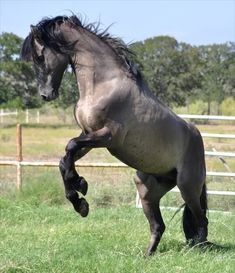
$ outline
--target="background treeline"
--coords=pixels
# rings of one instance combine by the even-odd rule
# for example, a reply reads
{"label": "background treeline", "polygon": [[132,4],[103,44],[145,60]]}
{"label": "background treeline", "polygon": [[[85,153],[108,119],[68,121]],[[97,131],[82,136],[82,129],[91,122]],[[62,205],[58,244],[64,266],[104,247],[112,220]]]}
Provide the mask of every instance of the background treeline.
{"label": "background treeline", "polygon": [[[174,38],[167,36],[159,36],[140,42],[136,42],[128,47],[136,54],[129,58],[135,62],[143,74],[146,81],[152,90],[163,102],[173,107],[179,107],[188,106],[196,103],[203,113],[207,114],[214,113],[216,108],[216,115],[220,113],[221,109],[225,109],[226,114],[234,114],[235,78],[235,43],[231,42],[202,46],[194,46],[184,43],[180,43]],[[2,33],[0,36],[0,108],[37,108],[41,106],[42,102],[37,92],[34,71],[32,65],[21,60],[19,55],[21,46],[23,39],[12,33]],[[60,106],[65,108],[75,104],[78,98],[77,86],[73,75],[69,69],[65,74],[60,91],[60,95],[59,99],[51,103],[55,108]]]}

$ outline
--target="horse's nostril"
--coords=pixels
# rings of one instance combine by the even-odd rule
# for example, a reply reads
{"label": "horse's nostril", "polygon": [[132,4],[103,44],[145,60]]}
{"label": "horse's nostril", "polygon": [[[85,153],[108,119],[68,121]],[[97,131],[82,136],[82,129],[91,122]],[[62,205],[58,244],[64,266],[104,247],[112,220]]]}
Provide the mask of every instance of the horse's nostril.
{"label": "horse's nostril", "polygon": [[47,96],[43,95],[41,95],[41,98],[45,101],[47,101]]}

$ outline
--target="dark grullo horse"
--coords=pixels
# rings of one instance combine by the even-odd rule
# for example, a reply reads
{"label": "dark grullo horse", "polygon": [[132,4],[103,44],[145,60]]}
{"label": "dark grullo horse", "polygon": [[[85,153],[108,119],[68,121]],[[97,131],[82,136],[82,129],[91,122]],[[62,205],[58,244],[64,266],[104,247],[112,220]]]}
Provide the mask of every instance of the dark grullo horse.
{"label": "dark grullo horse", "polygon": [[89,208],[88,204],[84,198],[79,198],[78,192],[86,195],[88,187],[86,180],[78,174],[75,168],[75,161],[81,158],[93,148],[106,147],[111,154],[137,171],[134,179],[140,196],[144,212],[150,224],[151,237],[147,252],[149,256],[155,251],[165,229],[159,206],[160,199],[177,184],[185,203],[185,208],[183,214],[183,228],[187,241],[194,245],[207,242],[207,229],[208,221],[206,217],[207,204],[205,180],[206,174],[203,142],[199,131],[192,125],[187,123],[176,115],[158,100],[149,89],[138,70],[128,59],[129,50],[121,40],[111,37],[106,31],[101,33],[93,24],[84,25],[76,16],[67,17],[59,16],[52,19],[44,19],[35,26],[31,26],[31,31],[23,43],[22,52],[22,59],[33,61],[36,73],[40,95],[46,102],[58,98],[58,91],[64,72],[70,63],[76,76],[80,97],[75,110],[76,119],[82,130],[81,135],[70,140],[66,147],[66,153],[60,162],[60,170],[64,183],[66,196],[73,205],[75,210],[84,217],[88,214]]}

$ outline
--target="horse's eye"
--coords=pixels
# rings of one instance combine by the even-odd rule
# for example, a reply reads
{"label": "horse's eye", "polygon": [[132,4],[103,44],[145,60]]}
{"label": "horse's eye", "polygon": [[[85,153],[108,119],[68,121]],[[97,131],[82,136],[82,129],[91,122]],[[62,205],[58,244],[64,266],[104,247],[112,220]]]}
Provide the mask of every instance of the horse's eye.
{"label": "horse's eye", "polygon": [[38,62],[40,63],[44,62],[44,57],[45,56],[41,55],[39,56],[38,57]]}

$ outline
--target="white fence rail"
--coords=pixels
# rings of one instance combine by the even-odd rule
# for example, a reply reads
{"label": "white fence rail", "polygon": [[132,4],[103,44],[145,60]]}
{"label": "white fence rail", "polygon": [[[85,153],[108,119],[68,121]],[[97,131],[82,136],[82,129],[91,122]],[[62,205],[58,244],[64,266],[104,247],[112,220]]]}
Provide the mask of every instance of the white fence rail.
{"label": "white fence rail", "polygon": [[[2,109],[0,109],[0,122],[1,124],[4,123],[4,117],[9,116],[18,116],[20,111],[16,110],[13,112]],[[30,110],[28,109],[27,108],[24,112],[25,118],[25,123],[29,123],[30,114]],[[39,125],[40,121],[40,112],[38,109],[36,112],[36,121]]]}
{"label": "white fence rail", "polygon": [[0,109],[0,123],[3,123],[4,119],[4,116],[9,116],[13,115],[17,116],[18,115],[18,111],[17,110],[13,112],[11,112],[7,111],[7,112],[2,109]]}
{"label": "white fence rail", "polygon": [[[235,116],[231,116],[205,115],[187,114],[179,114],[177,115],[185,119],[208,120],[231,121],[235,121]],[[33,111],[34,114],[32,114],[32,112],[30,109],[26,109],[24,112],[25,118],[25,122],[28,123],[31,116],[32,117],[34,121],[36,116],[37,123],[40,123],[40,110]],[[0,117],[15,115],[15,116],[19,115],[19,111],[17,109],[14,111],[2,109],[0,109]]]}
{"label": "white fence rail", "polygon": [[226,134],[210,133],[201,133],[202,137],[204,138],[208,137],[206,138],[216,138],[221,139],[219,138],[231,139],[235,139],[235,134]]}
{"label": "white fence rail", "polygon": [[202,115],[186,114],[180,114],[177,116],[179,116],[185,119],[198,119],[209,120],[213,120],[230,121],[235,121],[235,116],[226,116],[210,115]]}

